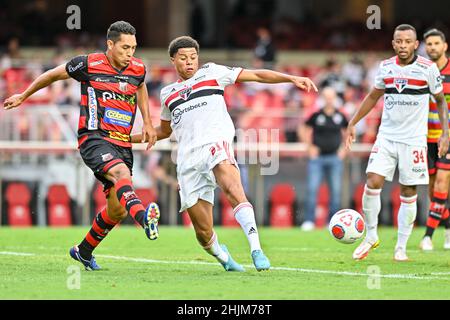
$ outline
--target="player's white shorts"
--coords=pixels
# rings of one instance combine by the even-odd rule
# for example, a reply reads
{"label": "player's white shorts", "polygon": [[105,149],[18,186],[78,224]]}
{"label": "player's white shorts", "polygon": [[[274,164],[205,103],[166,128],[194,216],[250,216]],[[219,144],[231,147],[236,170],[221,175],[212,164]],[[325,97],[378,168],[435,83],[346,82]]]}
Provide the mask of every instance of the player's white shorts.
{"label": "player's white shorts", "polygon": [[177,159],[177,176],[180,188],[179,192],[181,200],[181,205],[180,212],[184,211],[197,203],[199,199],[207,201],[214,205],[214,191],[217,186],[215,178],[212,169],[219,163],[227,159],[238,168],[231,143],[225,142],[218,142],[195,148],[186,156]]}
{"label": "player's white shorts", "polygon": [[385,180],[392,181],[397,165],[399,169],[399,183],[406,186],[411,186],[428,184],[429,180],[427,164],[427,146],[413,146],[398,142],[392,141],[382,137],[378,137],[372,149],[366,171],[366,173],[374,173],[385,177]]}

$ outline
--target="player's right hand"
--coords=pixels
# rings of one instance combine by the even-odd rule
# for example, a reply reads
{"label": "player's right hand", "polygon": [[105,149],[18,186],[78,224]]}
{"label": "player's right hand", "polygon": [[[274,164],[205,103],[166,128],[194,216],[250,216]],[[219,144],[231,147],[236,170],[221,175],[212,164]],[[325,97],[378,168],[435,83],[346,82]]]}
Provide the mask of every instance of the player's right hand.
{"label": "player's right hand", "polygon": [[449,139],[448,135],[442,134],[440,138],[439,137],[438,150],[438,156],[441,158],[445,157],[448,151],[449,147]]}
{"label": "player's right hand", "polygon": [[8,98],[4,101],[4,109],[7,110],[12,109],[19,106],[24,100],[22,94],[16,94]]}
{"label": "player's right hand", "polygon": [[345,143],[345,146],[347,150],[350,150],[352,145],[356,140],[356,130],[354,126],[352,125],[348,125],[347,130],[347,135]]}

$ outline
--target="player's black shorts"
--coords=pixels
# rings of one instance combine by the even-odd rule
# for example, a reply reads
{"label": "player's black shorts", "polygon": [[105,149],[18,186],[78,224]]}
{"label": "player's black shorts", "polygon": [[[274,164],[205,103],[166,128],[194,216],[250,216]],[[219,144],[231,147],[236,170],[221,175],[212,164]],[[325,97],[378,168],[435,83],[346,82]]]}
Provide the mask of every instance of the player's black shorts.
{"label": "player's black shorts", "polygon": [[449,150],[445,157],[441,158],[438,157],[438,143],[428,143],[428,153],[427,157],[428,161],[428,167],[429,175],[437,174],[436,173],[437,169],[444,170],[450,170],[450,148]]}
{"label": "player's black shorts", "polygon": [[103,183],[105,192],[115,185],[103,176],[107,171],[116,165],[121,163],[125,163],[129,169],[132,176],[133,158],[132,148],[122,147],[109,142],[97,136],[91,136],[81,144],[79,149],[82,158],[86,165],[93,171],[96,178]]}

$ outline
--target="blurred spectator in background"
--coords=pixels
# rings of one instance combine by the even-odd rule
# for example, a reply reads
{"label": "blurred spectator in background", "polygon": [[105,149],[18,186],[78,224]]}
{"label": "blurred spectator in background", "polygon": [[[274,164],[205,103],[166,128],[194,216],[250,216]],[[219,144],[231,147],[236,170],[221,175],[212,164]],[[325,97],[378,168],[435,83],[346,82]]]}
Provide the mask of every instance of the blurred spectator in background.
{"label": "blurred spectator in background", "polygon": [[318,111],[314,112],[300,128],[301,139],[307,144],[308,148],[309,160],[308,164],[307,191],[305,214],[305,218],[301,228],[305,231],[309,231],[315,228],[315,211],[317,200],[317,194],[323,178],[326,177],[330,194],[330,201],[329,206],[331,214],[339,210],[341,203],[341,188],[343,168],[343,159],[345,156],[345,150],[342,145],[344,130],[348,123],[344,114],[338,110],[341,106],[341,102],[334,89],[330,87],[327,87],[322,90],[321,98],[323,101],[323,107]]}
{"label": "blurred spectator in background", "polygon": [[16,63],[17,65],[17,60],[21,59],[20,47],[20,43],[18,37],[14,37],[9,40],[7,45],[6,52],[3,53],[0,59],[0,75],[2,75],[2,71],[14,67]]}
{"label": "blurred spectator in background", "polygon": [[[145,81],[149,95],[150,96],[159,96],[161,89],[164,87],[162,77],[162,71],[160,66],[155,64],[151,64],[150,67],[150,72],[147,72],[146,78]],[[148,63],[147,66],[149,65]]]}
{"label": "blurred spectator in background", "polygon": [[258,39],[254,51],[254,56],[255,60],[261,62],[264,68],[273,69],[275,63],[276,57],[276,49],[273,43],[272,38],[270,32],[267,28],[262,27],[257,29],[257,35]]}
{"label": "blurred spectator in background", "polygon": [[338,95],[342,98],[346,85],[345,79],[343,77],[340,64],[338,62],[334,57],[330,57],[326,62],[323,71],[317,76],[316,83],[318,83],[321,88],[329,87],[333,88]]}
{"label": "blurred spectator in background", "polygon": [[202,44],[205,39],[206,28],[205,17],[205,13],[202,6],[201,5],[198,0],[191,0],[191,12],[190,25],[191,33],[194,38],[199,40]]}
{"label": "blurred spectator in background", "polygon": [[342,68],[342,76],[346,83],[351,86],[360,89],[365,75],[365,71],[361,60],[357,55],[353,55],[350,60],[345,63]]}

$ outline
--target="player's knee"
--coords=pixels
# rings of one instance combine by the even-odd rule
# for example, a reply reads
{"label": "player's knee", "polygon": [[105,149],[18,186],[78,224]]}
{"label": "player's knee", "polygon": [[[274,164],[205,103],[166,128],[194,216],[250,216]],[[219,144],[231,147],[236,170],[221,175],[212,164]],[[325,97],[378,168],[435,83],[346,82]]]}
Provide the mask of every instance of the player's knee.
{"label": "player's knee", "polygon": [[128,179],[131,180],[131,175],[130,171],[126,165],[117,165],[109,170],[107,175],[117,181],[124,179]]}
{"label": "player's knee", "polygon": [[383,179],[378,177],[378,176],[368,174],[367,180],[366,184],[369,189],[382,189],[384,182],[384,180]]}

